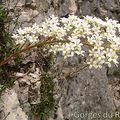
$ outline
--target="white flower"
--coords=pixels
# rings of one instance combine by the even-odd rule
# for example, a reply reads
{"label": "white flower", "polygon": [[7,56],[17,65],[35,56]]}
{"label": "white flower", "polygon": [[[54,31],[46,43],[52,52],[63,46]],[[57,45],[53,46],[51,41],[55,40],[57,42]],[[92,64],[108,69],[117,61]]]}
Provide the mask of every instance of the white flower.
{"label": "white flower", "polygon": [[118,55],[116,53],[112,48],[110,49],[107,48],[106,53],[107,63],[110,62],[112,62],[117,65],[118,63],[117,58],[118,60]]}
{"label": "white flower", "polygon": [[61,40],[61,43],[58,43],[53,45],[49,45],[50,49],[49,52],[53,52],[55,55],[57,52],[61,52],[64,57],[65,58],[69,57],[73,57],[75,54],[84,56],[84,54],[88,54],[87,64],[89,64],[90,68],[94,67],[97,68],[101,68],[103,64],[107,64],[109,67],[113,63],[117,65],[118,63],[118,51],[120,51],[120,25],[118,21],[106,18],[106,22],[101,19],[96,17],[90,16],[86,16],[82,19],[81,19],[74,15],[69,15],[69,17],[67,18],[59,18],[52,15],[52,16],[46,19],[45,20],[41,25],[34,24],[30,27],[21,28],[16,31],[13,35],[12,38],[16,39],[16,44],[24,44],[28,40],[31,44],[35,44],[40,41],[38,40],[39,36],[44,36],[44,38],[48,37],[52,37],[56,39],[57,40]]}
{"label": "white flower", "polygon": [[32,27],[26,27],[23,29],[25,32],[25,34],[33,32]]}
{"label": "white flower", "polygon": [[31,36],[30,35],[28,39],[30,43],[34,43],[38,42],[38,37],[34,35]]}
{"label": "white flower", "polygon": [[19,35],[17,34],[13,34],[12,37],[14,39],[18,39],[19,37]]}
{"label": "white flower", "polygon": [[59,27],[58,28],[56,32],[56,38],[59,39],[63,40],[63,38],[66,34],[67,36],[66,30],[63,29],[65,28]]}
{"label": "white flower", "polygon": [[22,35],[26,33],[27,32],[23,29],[19,28],[17,31],[19,35]]}
{"label": "white flower", "polygon": [[35,22],[35,25],[34,23],[32,27],[31,31],[32,29],[31,33],[36,34],[36,33],[40,33],[41,31],[40,26],[39,28],[39,24],[38,26]]}
{"label": "white flower", "polygon": [[20,44],[21,45],[25,43],[26,39],[23,37],[20,38],[16,40],[16,44]]}
{"label": "white flower", "polygon": [[113,27],[117,27],[118,23],[118,21],[117,20],[113,20],[108,18],[106,18],[106,25],[109,26]]}
{"label": "white flower", "polygon": [[53,52],[55,55],[58,49],[58,45],[52,45],[49,51],[49,52]]}

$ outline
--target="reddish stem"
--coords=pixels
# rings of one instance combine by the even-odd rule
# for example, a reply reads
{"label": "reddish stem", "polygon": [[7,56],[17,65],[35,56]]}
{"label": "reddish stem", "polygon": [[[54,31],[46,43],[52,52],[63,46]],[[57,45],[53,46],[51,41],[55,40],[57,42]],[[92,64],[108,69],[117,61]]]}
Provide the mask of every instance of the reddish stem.
{"label": "reddish stem", "polygon": [[42,46],[48,44],[62,42],[63,43],[70,42],[68,40],[64,41],[58,40],[50,41],[45,41],[47,40],[43,41],[34,45],[30,46],[28,46],[28,47],[21,50],[17,52],[15,52],[6,58],[4,58],[6,59],[0,62],[0,66],[1,66],[9,62],[12,58],[17,56],[23,52],[26,52],[33,48]]}

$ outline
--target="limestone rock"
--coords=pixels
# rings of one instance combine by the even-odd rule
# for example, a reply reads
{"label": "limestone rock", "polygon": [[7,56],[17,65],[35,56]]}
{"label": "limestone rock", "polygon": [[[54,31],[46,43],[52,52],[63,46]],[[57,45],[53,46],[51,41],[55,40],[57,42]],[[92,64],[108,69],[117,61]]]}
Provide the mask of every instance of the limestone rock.
{"label": "limestone rock", "polygon": [[28,117],[26,115],[23,111],[21,107],[20,106],[17,95],[15,91],[16,90],[10,89],[12,90],[6,90],[4,94],[1,96],[2,98],[4,108],[4,112],[6,117],[6,120],[27,120]]}
{"label": "limestone rock", "polygon": [[[108,85],[108,79],[105,73],[106,70],[105,69],[99,70],[89,70],[85,69],[87,70],[80,71],[80,73],[72,78],[68,78],[64,84],[65,84],[64,92],[61,102],[63,113],[64,119],[74,120],[78,120],[78,117],[75,116],[75,114],[80,115],[80,113],[86,114],[84,113],[90,114],[91,112],[94,114],[96,114],[100,112],[102,113],[109,112],[113,112],[114,110],[114,106],[113,101],[110,96],[111,96],[110,89],[109,90],[106,86]],[[84,120],[90,120],[90,118],[85,117],[81,119]],[[61,85],[61,89],[63,89],[63,85]],[[97,116],[94,120],[98,120]],[[110,118],[109,118],[105,120],[110,120]]]}

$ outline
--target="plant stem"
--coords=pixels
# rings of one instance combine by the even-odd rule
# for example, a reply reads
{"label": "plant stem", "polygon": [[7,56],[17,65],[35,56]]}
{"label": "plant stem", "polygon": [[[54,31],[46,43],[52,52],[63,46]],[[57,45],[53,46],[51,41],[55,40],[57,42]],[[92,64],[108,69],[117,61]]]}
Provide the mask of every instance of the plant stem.
{"label": "plant stem", "polygon": [[[47,44],[57,43],[61,42],[59,43],[67,43],[71,42],[68,40],[62,41],[64,40],[57,40],[52,38],[52,40],[51,42],[51,38],[46,38],[48,39],[41,41],[43,42],[36,43],[35,45],[31,45],[17,52],[15,52],[9,56],[4,59],[4,60],[0,62],[0,66],[1,66],[9,62],[12,58],[17,56],[24,52],[26,52],[36,47],[40,47]],[[93,45],[90,45],[90,44],[86,42],[82,42],[83,44],[88,46],[93,47]]]}
{"label": "plant stem", "polygon": [[58,40],[48,41],[44,40],[44,41],[34,44],[36,45],[31,45],[17,52],[15,52],[6,58],[4,58],[6,59],[0,62],[0,66],[1,66],[7,63],[14,57],[15,57],[24,52],[26,52],[36,47],[39,47],[47,44],[58,43],[59,42],[63,43],[70,42],[68,40],[64,41]]}

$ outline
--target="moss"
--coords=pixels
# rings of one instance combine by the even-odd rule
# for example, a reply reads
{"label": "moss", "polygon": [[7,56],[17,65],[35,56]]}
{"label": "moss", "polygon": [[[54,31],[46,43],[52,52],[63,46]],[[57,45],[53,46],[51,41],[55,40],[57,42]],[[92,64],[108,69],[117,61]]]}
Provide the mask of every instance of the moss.
{"label": "moss", "polygon": [[52,67],[54,59],[53,53],[49,53],[51,54],[47,55],[44,61],[43,70],[46,72]]}
{"label": "moss", "polygon": [[118,78],[120,78],[120,69],[116,70],[113,72],[113,74],[114,76]]}
{"label": "moss", "polygon": [[39,117],[40,120],[45,120],[49,117],[52,112],[54,108],[54,105],[55,101],[53,96],[54,94],[54,85],[53,78],[52,78],[47,74],[43,74],[41,80],[40,95],[41,93],[40,103],[35,105],[31,105],[31,110],[34,115]]}
{"label": "moss", "polygon": [[7,18],[7,10],[3,7],[0,6],[0,25],[4,25],[5,22],[6,24]]}
{"label": "moss", "polygon": [[[11,35],[8,31],[6,27],[7,20],[8,14],[7,10],[3,7],[0,7],[0,61],[2,61],[6,56],[10,55],[13,51],[13,47],[14,43],[13,43]],[[11,65],[10,67],[7,63],[6,65],[0,66],[0,85],[2,85],[2,88],[0,88],[0,93],[2,93],[2,91],[9,87],[13,86],[15,80],[16,79],[11,76],[12,74],[12,70]]]}

